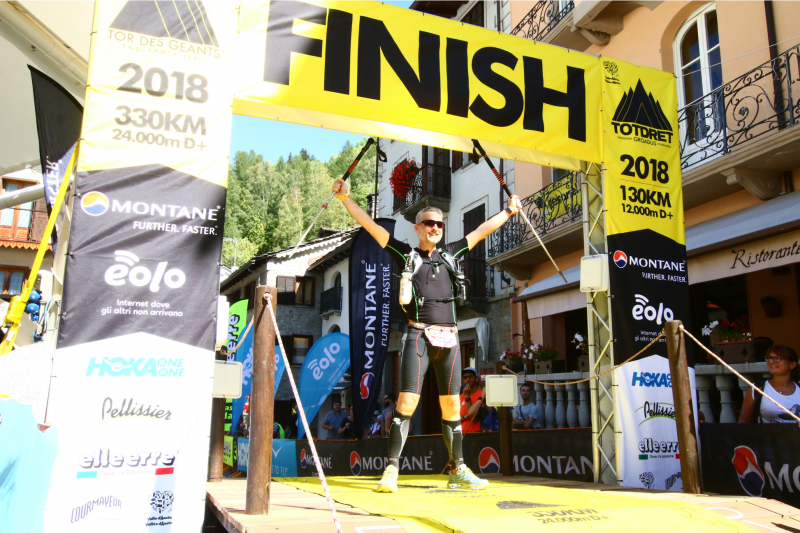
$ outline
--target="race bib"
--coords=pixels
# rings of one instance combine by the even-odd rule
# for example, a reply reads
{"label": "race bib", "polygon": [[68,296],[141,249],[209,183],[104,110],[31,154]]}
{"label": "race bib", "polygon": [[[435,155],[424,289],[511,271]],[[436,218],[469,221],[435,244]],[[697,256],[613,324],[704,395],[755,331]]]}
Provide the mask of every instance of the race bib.
{"label": "race bib", "polygon": [[451,348],[457,344],[457,327],[427,326],[424,330],[429,341],[433,346],[441,348]]}

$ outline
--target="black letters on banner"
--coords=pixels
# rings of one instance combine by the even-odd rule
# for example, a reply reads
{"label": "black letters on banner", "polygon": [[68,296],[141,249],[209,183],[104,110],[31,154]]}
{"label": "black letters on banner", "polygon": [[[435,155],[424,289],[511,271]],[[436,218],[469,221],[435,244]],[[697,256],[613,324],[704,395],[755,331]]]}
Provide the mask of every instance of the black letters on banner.
{"label": "black letters on banner", "polygon": [[703,490],[725,494],[736,494],[774,499],[796,507],[800,506],[800,441],[797,424],[793,422],[784,424],[699,424],[699,433],[701,441]]}
{"label": "black letters on banner", "polygon": [[505,127],[514,124],[522,114],[524,103],[522,92],[513,82],[493,71],[492,64],[501,64],[513,70],[519,60],[511,53],[495,47],[486,47],[477,51],[473,57],[472,66],[474,75],[484,84],[500,93],[505,99],[505,105],[499,110],[488,105],[482,96],[478,95],[469,108],[477,117],[491,125],[499,127]]}
{"label": "black letters on banner", "polygon": [[526,104],[523,122],[523,128],[530,130],[544,132],[543,109],[544,104],[567,108],[569,112],[568,127],[568,138],[586,142],[586,91],[583,69],[567,66],[568,80],[566,93],[544,87],[543,63],[539,58],[523,57],[523,62],[526,92],[525,97]]}
{"label": "black letters on banner", "polygon": [[266,39],[266,45],[264,81],[289,85],[290,78],[291,52],[318,57],[322,57],[322,40],[293,34],[293,21],[297,19],[322,25],[326,24],[327,9],[297,1],[271,1],[269,8],[269,28]]}
{"label": "black letters on banner", "polygon": [[415,74],[413,69],[405,58],[383,22],[369,17],[361,17],[360,21],[358,51],[358,96],[377,100],[381,100],[381,53],[420,108],[439,111],[441,104],[441,87],[439,53],[440,45],[440,36],[426,32],[419,32],[419,77]]}
{"label": "black letters on banner", "polygon": [[[369,427],[374,405],[377,405],[383,377],[383,368],[390,340],[392,299],[399,297],[391,291],[394,266],[392,259],[370,234],[362,229],[354,239],[350,255],[350,371],[353,388],[353,404],[357,435],[361,435],[361,428]],[[390,218],[380,218],[374,221],[393,236],[395,221]]]}
{"label": "black letters on banner", "polygon": [[[593,472],[590,428],[541,431],[516,431],[512,433],[512,442],[515,453],[513,461],[516,474],[567,480],[589,482],[593,481]],[[380,476],[388,463],[388,440],[375,438],[356,441],[323,440],[315,442],[324,473],[329,476]],[[438,475],[443,471],[449,459],[444,442],[440,435],[409,436],[400,461],[400,473],[406,475]],[[467,434],[464,439],[464,462],[476,473],[498,473],[500,469],[500,438],[498,432]],[[297,470],[300,477],[318,474],[307,441],[297,441],[296,452]]]}
{"label": "black letters on banner", "polygon": [[465,41],[449,38],[446,44],[447,80],[448,96],[447,113],[451,115],[463,117],[468,117],[469,99],[468,43]]}
{"label": "black letters on banner", "polygon": [[346,12],[334,9],[329,10],[326,40],[324,82],[324,90],[348,95],[350,91],[350,67],[353,15]]}

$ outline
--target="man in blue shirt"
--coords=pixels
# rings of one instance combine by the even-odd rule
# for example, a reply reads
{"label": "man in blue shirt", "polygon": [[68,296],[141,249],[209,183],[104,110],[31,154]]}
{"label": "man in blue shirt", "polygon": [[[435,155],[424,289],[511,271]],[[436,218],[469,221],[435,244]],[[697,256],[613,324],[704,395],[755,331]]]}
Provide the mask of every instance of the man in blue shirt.
{"label": "man in blue shirt", "polygon": [[337,400],[333,404],[333,410],[328,413],[325,417],[322,425],[323,429],[327,430],[327,439],[344,439],[344,437],[338,433],[338,429],[340,428],[342,421],[348,417],[347,413],[341,409],[341,402]]}

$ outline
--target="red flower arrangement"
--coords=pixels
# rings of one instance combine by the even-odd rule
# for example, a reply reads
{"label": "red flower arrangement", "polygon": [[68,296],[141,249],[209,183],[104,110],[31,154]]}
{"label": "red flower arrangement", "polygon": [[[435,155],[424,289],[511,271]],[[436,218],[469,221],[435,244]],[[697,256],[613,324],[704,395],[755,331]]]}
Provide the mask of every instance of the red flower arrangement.
{"label": "red flower arrangement", "polygon": [[416,177],[420,173],[420,168],[414,158],[410,159],[405,159],[396,166],[392,172],[390,179],[391,186],[394,194],[399,197],[404,197],[411,190]]}

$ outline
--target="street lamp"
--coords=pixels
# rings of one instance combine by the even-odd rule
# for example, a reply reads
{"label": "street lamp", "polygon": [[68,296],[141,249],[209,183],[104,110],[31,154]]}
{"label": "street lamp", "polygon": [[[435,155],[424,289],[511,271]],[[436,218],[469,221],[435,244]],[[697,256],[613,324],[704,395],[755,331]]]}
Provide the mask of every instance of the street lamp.
{"label": "street lamp", "polygon": [[236,267],[237,253],[237,240],[234,236],[234,238],[227,238],[223,237],[223,240],[226,241],[230,242],[234,242],[234,259],[232,268],[234,269],[238,268]]}

